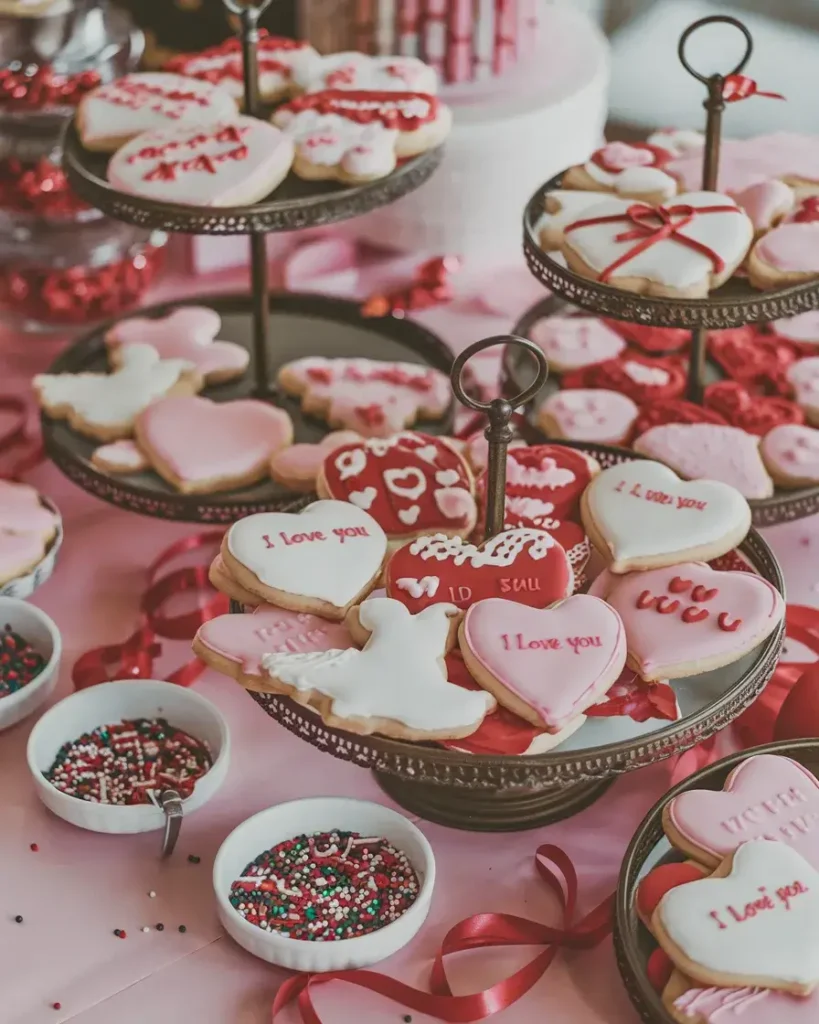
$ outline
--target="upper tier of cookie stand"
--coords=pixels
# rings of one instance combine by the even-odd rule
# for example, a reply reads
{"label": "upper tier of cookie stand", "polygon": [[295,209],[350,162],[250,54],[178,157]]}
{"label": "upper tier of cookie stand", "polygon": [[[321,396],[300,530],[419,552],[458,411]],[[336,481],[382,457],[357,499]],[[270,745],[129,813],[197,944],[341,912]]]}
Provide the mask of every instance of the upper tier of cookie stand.
{"label": "upper tier of cookie stand", "polygon": [[348,186],[333,182],[305,181],[292,173],[266,198],[254,204],[234,207],[206,207],[156,201],[132,195],[113,188],[106,179],[109,155],[90,152],[81,143],[75,120],[67,127],[64,140],[63,167],[74,190],[90,204],[115,219],[139,226],[168,232],[217,235],[264,233],[295,230],[330,224],[361,215],[391,203],[422,185],[437,168],[443,156],[443,148],[439,147],[402,163],[387,177],[367,184]]}
{"label": "upper tier of cookie stand", "polygon": [[531,273],[551,291],[574,305],[597,315],[651,326],[714,330],[738,327],[749,323],[771,321],[819,308],[819,278],[784,288],[762,292],[753,288],[745,278],[735,276],[704,299],[669,299],[642,296],[582,277],[557,261],[555,253],[547,253],[540,246],[536,226],[545,209],[544,200],[546,194],[560,188],[563,175],[558,174],[538,189],[527,204],[524,214],[523,233],[524,254]]}
{"label": "upper tier of cookie stand", "polygon": [[[267,359],[272,380],[282,363],[304,356],[348,356],[415,362],[449,372],[453,357],[443,341],[427,329],[412,321],[393,318],[364,318],[357,303],[314,294],[274,293],[269,299],[270,319]],[[91,463],[91,454],[100,443],[79,434],[64,421],[41,416],[43,439],[47,454],[64,474],[86,491],[113,504],[144,515],[190,522],[229,524],[242,517],[259,511],[293,510],[308,502],[311,497],[294,493],[270,479],[251,487],[210,495],[182,495],[152,472],[113,476],[99,470]],[[256,378],[253,354],[252,298],[240,295],[223,295],[208,300],[208,306],[220,314],[223,322],[219,337],[249,347],[252,361],[241,380],[206,388],[201,394],[218,402],[248,397],[255,393]],[[70,345],[50,366],[49,373],[107,372],[105,335],[122,317],[99,326]],[[293,421],[295,442],[316,442],[330,430],[323,422],[301,415],[299,400],[273,390],[271,400],[287,411]],[[142,309],[139,316],[158,317],[197,300],[186,299]],[[440,421],[419,423],[417,428],[429,433],[451,433],[453,408]]]}
{"label": "upper tier of cookie stand", "polygon": [[660,863],[685,860],[684,855],[672,849],[664,835],[662,824],[663,809],[679,794],[695,789],[720,791],[731,771],[750,756],[764,753],[786,756],[800,763],[815,775],[819,775],[819,740],[806,739],[769,744],[733,755],[690,776],[670,791],[652,808],[639,827],[629,846],[622,864],[615,903],[614,942],[617,964],[630,999],[645,1024],[675,1024],[675,1020],[665,1008],[659,995],[648,980],[647,963],[650,952],[658,946],[640,921],[636,912],[637,886],[646,873]]}

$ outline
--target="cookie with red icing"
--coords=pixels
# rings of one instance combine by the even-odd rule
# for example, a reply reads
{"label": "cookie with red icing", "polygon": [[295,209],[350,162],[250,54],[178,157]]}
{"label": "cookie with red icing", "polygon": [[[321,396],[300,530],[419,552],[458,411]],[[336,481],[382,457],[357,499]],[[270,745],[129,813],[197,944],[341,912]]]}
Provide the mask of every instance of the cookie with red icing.
{"label": "cookie with red icing", "polygon": [[786,488],[798,488],[812,486],[819,482],[819,430],[809,426],[790,424],[785,424],[775,427],[766,434],[761,443],[760,452],[767,468],[777,485]]}
{"label": "cookie with red icing", "polygon": [[631,344],[649,355],[662,355],[686,351],[690,346],[691,334],[689,330],[678,328],[662,328],[649,325],[604,319],[603,322],[617,332]]}
{"label": "cookie with red icing", "polygon": [[786,424],[800,424],[804,422],[804,414],[798,405],[789,399],[778,397],[753,396],[743,384],[735,381],[720,381],[706,387],[704,398],[705,406],[720,414],[729,424],[744,430],[749,433],[763,437],[776,427]]}
{"label": "cookie with red icing", "polygon": [[648,403],[642,406],[634,424],[634,435],[639,436],[653,427],[671,423],[710,423],[725,426],[727,422],[724,417],[715,411],[680,398],[659,402]]}
{"label": "cookie with red icing", "polygon": [[757,288],[765,290],[796,284],[819,277],[819,220],[808,220],[781,224],[763,235],[755,244],[748,259],[748,273],[751,284]]}
{"label": "cookie with red icing", "polygon": [[673,155],[669,150],[649,143],[627,143],[618,141],[608,143],[592,153],[585,163],[571,167],[565,174],[562,183],[565,188],[615,193],[621,196],[639,199],[649,203],[662,203],[677,194],[677,180],[663,170]]}
{"label": "cookie with red icing", "polygon": [[[577,513],[581,496],[591,480],[601,468],[594,458],[580,450],[557,444],[543,444],[514,448],[507,451],[506,478],[506,504],[505,521],[511,525],[536,525],[549,530],[547,519],[561,520],[573,518]],[[479,477],[478,492],[484,493],[487,481],[487,472]]]}
{"label": "cookie with red icing", "polygon": [[342,445],[325,457],[317,481],[317,490],[320,496],[349,502],[366,511],[375,519],[390,538],[402,539],[427,533],[443,533],[449,536],[467,536],[475,526],[477,514],[472,475],[464,458],[441,438],[413,432],[403,432],[387,439],[373,438]]}
{"label": "cookie with red icing", "polygon": [[579,389],[598,388],[620,392],[630,398],[639,405],[655,402],[664,402],[682,397],[686,386],[686,371],[684,362],[675,356],[652,358],[628,349],[617,358],[563,375],[562,386],[567,389]]}
{"label": "cookie with red icing", "polygon": [[778,394],[788,397],[793,392],[786,376],[788,367],[804,354],[798,345],[784,338],[763,336],[755,325],[709,333],[707,341],[708,355],[718,364],[728,377],[764,394]]}

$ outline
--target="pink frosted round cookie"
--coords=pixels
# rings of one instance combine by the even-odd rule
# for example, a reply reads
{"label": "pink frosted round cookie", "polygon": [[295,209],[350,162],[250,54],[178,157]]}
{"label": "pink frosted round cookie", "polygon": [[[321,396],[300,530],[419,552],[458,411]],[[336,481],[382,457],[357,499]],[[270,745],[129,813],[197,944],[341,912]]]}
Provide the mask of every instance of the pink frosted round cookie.
{"label": "pink frosted round cookie", "polygon": [[619,445],[626,443],[639,412],[639,407],[629,397],[618,392],[606,389],[570,389],[556,392],[547,398],[538,411],[538,425],[548,436],[576,441],[597,442]]}
{"label": "pink frosted round cookie", "polygon": [[148,407],[136,422],[137,441],[160,476],[183,493],[214,493],[252,484],[266,476],[272,454],[292,441],[292,423],[286,411],[250,398],[221,403],[197,396],[160,400]]}
{"label": "pink frosted round cookie", "polygon": [[764,436],[760,450],[764,461],[771,475],[778,485],[787,488],[797,488],[810,486],[819,482],[819,429],[802,425],[789,424],[775,427]]}
{"label": "pink frosted round cookie", "polygon": [[270,474],[273,479],[293,490],[309,492],[315,490],[318,476],[325,458],[337,448],[344,445],[353,444],[362,440],[355,431],[336,431],[328,434],[318,443],[303,443],[290,445],[274,453],[270,463]]}
{"label": "pink frosted round cookie", "polygon": [[671,467],[682,476],[694,480],[709,479],[728,484],[748,499],[765,499],[773,494],[774,486],[759,452],[759,438],[737,428],[712,424],[665,424],[648,429],[634,443],[634,449]]}
{"label": "pink frosted round cookie", "polygon": [[734,198],[751,219],[756,233],[761,234],[773,228],[791,212],[796,201],[795,193],[790,186],[781,181],[773,179],[754,184],[735,194]]}
{"label": "pink frosted round cookie", "polygon": [[569,317],[556,316],[542,320],[535,324],[530,332],[531,338],[542,350],[550,363],[550,367],[554,372],[561,373],[584,368],[616,357],[626,349],[626,343],[623,338],[599,319],[585,316]]}
{"label": "pink frosted round cookie", "polygon": [[793,387],[795,400],[803,409],[809,421],[815,425],[819,425],[819,356],[801,359],[792,364],[786,372],[787,380]]}
{"label": "pink frosted round cookie", "polygon": [[798,344],[819,345],[819,310],[810,310],[793,317],[781,319],[772,322],[770,326],[777,336]]}
{"label": "pink frosted round cookie", "polygon": [[265,197],[277,187],[289,172],[294,156],[293,141],[277,128],[260,119],[241,116],[205,126],[167,128],[140,134],[117,151],[108,164],[108,179],[112,186],[122,191],[155,200],[194,206],[221,207],[253,203]]}
{"label": "pink frosted round cookie", "polygon": [[48,543],[55,535],[60,519],[41,503],[39,493],[28,485],[4,480],[0,480],[0,531],[4,532],[33,534],[40,538],[43,544]]}
{"label": "pink frosted round cookie", "polygon": [[151,463],[136,443],[129,439],[122,439],[97,447],[91,455],[91,461],[93,465],[105,472],[114,475],[122,475],[141,472],[151,468]]}
{"label": "pink frosted round cookie", "polygon": [[748,260],[748,271],[751,284],[756,288],[769,289],[798,283],[819,276],[819,222],[792,222],[780,225],[761,237],[752,250]]}

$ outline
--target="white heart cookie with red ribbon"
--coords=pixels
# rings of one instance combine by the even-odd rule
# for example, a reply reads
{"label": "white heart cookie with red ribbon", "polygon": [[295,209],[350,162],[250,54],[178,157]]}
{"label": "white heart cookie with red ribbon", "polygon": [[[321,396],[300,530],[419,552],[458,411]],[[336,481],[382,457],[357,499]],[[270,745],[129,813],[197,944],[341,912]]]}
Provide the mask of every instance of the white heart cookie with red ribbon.
{"label": "white heart cookie with red ribbon", "polygon": [[151,199],[194,206],[223,207],[255,202],[265,197],[279,185],[290,169],[295,155],[292,140],[277,128],[258,118],[238,117],[229,122],[223,121],[203,127],[174,127],[141,134],[119,149],[108,163],[108,181],[119,190]]}
{"label": "white heart cookie with red ribbon", "polygon": [[336,53],[324,56],[296,75],[296,82],[304,91],[311,92],[326,90],[361,90],[373,92],[412,92],[436,94],[438,86],[437,74],[429,65],[414,57],[390,56],[370,56],[360,52],[351,51]]}
{"label": "white heart cookie with red ribbon", "polygon": [[727,553],[744,539],[751,525],[751,513],[747,502],[736,489],[717,481],[683,481],[671,470],[657,462],[636,460],[608,468],[595,477],[584,493],[581,508],[583,523],[594,545],[607,561],[609,569],[616,574],[638,569],[669,565],[686,560],[706,560]]}
{"label": "white heart cookie with red ribbon", "polygon": [[387,549],[387,538],[378,523],[364,510],[347,502],[326,500],[314,502],[300,513],[262,513],[251,515],[233,524],[224,537],[221,552],[227,570],[240,585],[276,606],[301,611],[310,610],[337,621],[343,618],[348,608],[366,595],[376,585]]}
{"label": "white heart cookie with red ribbon", "polygon": [[84,147],[111,153],[134,137],[144,132],[171,127],[201,126],[232,118],[236,115],[236,105],[229,93],[211,84],[171,73],[145,72],[131,74],[100,87],[83,98],[79,106],[77,117],[78,128]]}
{"label": "white heart cookie with red ribbon", "polygon": [[459,640],[465,663],[473,677],[493,694],[499,702],[535,725],[554,733],[560,731],[605,693],[620,674],[626,659],[625,633],[619,615],[601,599],[578,594],[550,608],[535,609],[504,599],[481,600],[470,607],[460,627]]}
{"label": "white heart cookie with red ribbon", "polygon": [[664,895],[653,915],[654,933],[675,964],[689,977],[716,986],[748,985],[788,991],[796,995],[808,995],[819,981],[819,873],[787,844],[761,839],[743,844],[714,876],[675,887]]}
{"label": "white heart cookie with red ribbon", "polygon": [[678,187],[676,179],[662,169],[674,156],[670,151],[650,143],[629,143],[617,141],[609,143],[593,152],[586,163],[570,168],[564,177],[564,185],[570,189],[576,188],[615,192],[621,195],[656,202],[666,201],[675,195]]}

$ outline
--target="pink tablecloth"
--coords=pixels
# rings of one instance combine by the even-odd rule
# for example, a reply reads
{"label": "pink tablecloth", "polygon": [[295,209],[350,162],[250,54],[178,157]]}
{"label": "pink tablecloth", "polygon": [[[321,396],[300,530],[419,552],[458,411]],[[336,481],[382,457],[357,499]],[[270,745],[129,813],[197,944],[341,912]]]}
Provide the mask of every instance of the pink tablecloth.
{"label": "pink tablecloth", "polygon": [[[169,863],[159,862],[157,834],[118,838],[83,832],[49,815],[36,800],[24,760],[30,721],[0,735],[0,1022],[12,1024],[70,1021],[80,1024],[190,1024],[268,1024],[272,996],[286,974],[252,958],[225,936],[215,918],[210,880],[213,857],[224,835],[247,816],[278,801],[313,795],[347,795],[389,803],[367,771],[330,759],[273,724],[239,687],[210,672],[195,686],[225,713],[232,731],[234,752],[228,781],[213,800],[185,823],[179,850]],[[503,911],[554,922],[556,909],[533,875],[532,852],[544,841],[562,846],[576,862],[581,883],[582,910],[589,909],[613,889],[623,851],[640,819],[668,785],[668,767],[659,765],[618,781],[600,802],[569,821],[526,834],[475,835],[420,822],[438,858],[438,883],[429,920],[411,946],[382,965],[382,971],[414,984],[425,985],[432,956],[448,926],[475,912]],[[63,633],[65,650],[58,698],[70,692],[69,669],[80,651],[123,639],[134,627],[146,564],[167,545],[196,528],[140,518],[87,497],[48,464],[33,471],[28,479],[57,502],[65,518],[66,540],[55,577],[36,594],[34,601],[53,616]],[[495,1018],[500,1024],[535,1024],[546,1017],[553,1024],[633,1024],[637,1021],[619,979],[609,941],[592,952],[562,956],[530,994]],[[330,985],[318,991],[315,1002],[328,1024],[398,1024],[406,1011],[397,1005],[344,985]],[[475,303],[463,301],[451,308],[428,311],[423,318],[456,348],[480,337],[509,329],[512,316],[483,314]],[[0,337],[3,390],[25,393],[30,375],[46,366],[56,351],[53,342],[8,334]],[[450,967],[455,992],[474,991],[504,976],[531,956],[531,949],[461,955]],[[501,298],[538,297],[522,272],[507,278]],[[791,527],[782,544],[799,549],[804,537],[819,535],[814,525]],[[166,671],[188,656],[183,644],[168,645]],[[432,1018],[412,1013],[414,1024],[424,1024]],[[199,865],[187,862],[189,852],[202,857]],[[127,932],[125,941],[113,936],[117,927]],[[223,290],[208,280],[207,291]],[[794,557],[794,573],[804,575]],[[296,1022],[295,1010],[283,1019]]]}

